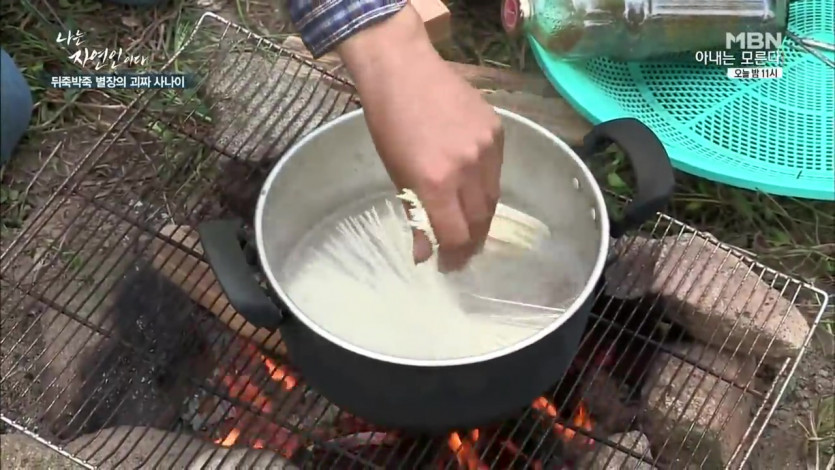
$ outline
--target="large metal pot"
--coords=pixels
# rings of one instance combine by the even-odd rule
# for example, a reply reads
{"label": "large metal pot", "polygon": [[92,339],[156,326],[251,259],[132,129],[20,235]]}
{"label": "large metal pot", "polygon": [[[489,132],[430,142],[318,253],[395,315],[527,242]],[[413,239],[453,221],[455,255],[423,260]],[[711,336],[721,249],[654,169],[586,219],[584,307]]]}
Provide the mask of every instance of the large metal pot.
{"label": "large metal pot", "polygon": [[[273,168],[261,191],[254,222],[254,247],[236,219],[206,222],[199,227],[203,248],[231,304],[254,325],[271,329],[278,328],[286,343],[291,361],[308,383],[341,408],[377,424],[430,433],[479,426],[520,410],[560,378],[574,356],[589,316],[594,288],[606,264],[611,234],[615,238],[654,215],[667,201],[673,189],[672,169],[662,144],[646,126],[633,119],[620,119],[596,125],[585,139],[584,155],[591,156],[613,143],[619,144],[632,164],[637,182],[636,195],[621,220],[610,220],[600,188],[582,160],[570,147],[541,126],[511,112],[497,109],[505,129],[505,155],[501,182],[503,200],[511,199],[527,212],[545,222],[556,235],[575,238],[583,264],[565,268],[580,271],[588,282],[568,311],[536,335],[517,344],[489,354],[454,360],[417,360],[392,357],[366,350],[331,334],[300,311],[282,287],[279,276],[288,254],[313,227],[347,203],[375,194],[396,192],[376,153],[361,110],[351,112],[323,126],[299,141]],[[256,272],[266,277],[265,289],[256,280]],[[328,286],[322,286],[322,295],[328,295]]]}

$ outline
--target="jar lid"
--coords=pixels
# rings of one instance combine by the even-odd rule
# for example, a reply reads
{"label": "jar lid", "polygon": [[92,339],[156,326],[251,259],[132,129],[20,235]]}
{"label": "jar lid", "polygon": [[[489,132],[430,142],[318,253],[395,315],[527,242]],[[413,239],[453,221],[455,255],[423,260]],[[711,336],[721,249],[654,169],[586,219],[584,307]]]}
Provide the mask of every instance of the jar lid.
{"label": "jar lid", "polygon": [[529,13],[530,9],[528,0],[503,0],[502,7],[502,16],[501,14],[503,29],[510,35],[518,35],[523,30],[522,26]]}

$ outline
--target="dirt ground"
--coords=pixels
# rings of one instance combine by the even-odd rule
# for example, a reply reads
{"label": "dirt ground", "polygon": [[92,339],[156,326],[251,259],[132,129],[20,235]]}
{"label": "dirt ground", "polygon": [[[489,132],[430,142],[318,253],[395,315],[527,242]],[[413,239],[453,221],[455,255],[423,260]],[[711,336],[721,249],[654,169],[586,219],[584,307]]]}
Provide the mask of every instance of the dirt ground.
{"label": "dirt ground", "polygon": [[[718,189],[688,180],[682,183],[673,215],[695,226],[712,231],[720,239],[762,255],[775,268],[810,280],[835,294],[833,206],[811,205],[803,202],[765,200],[739,191],[747,209],[757,216],[740,223],[738,194],[726,188]],[[43,205],[128,102],[126,97],[104,98],[93,92],[82,98],[41,88],[37,93],[39,105],[35,115],[36,128],[17,152],[13,165],[3,170],[2,237],[0,244],[4,252],[34,211]],[[835,341],[832,334],[833,308],[831,304],[823,322],[751,458],[764,470],[780,468],[794,469],[825,468],[835,454]],[[183,42],[183,32],[194,24],[193,3],[174,2],[169,8],[149,13],[122,8],[105,7],[106,16],[94,1],[78,0],[76,13],[56,12],[64,19],[72,17],[75,24],[85,24],[88,31],[115,31],[123,38],[131,37],[162,62]],[[469,62],[533,71],[536,66],[525,57],[524,48],[496,33],[496,19],[474,7],[454,4],[456,34],[452,45],[443,52],[447,57]],[[210,9],[263,34],[284,34],[287,23],[275,20],[266,4],[239,1],[236,6],[221,0],[197,0],[197,7]],[[40,446],[16,436],[3,425],[2,463],[10,468],[73,468]],[[158,175],[151,157],[147,174],[125,175],[118,170],[125,163],[118,152],[104,160],[107,165],[90,171],[100,173],[97,183],[103,188],[122,184],[126,175],[137,179],[135,185]],[[32,324],[33,312],[3,310],[2,335],[20,336],[26,331],[25,341],[38,345],[39,327]],[[13,363],[29,364],[35,359],[25,356],[3,361],[2,377],[18,373],[4,368]],[[38,404],[25,401],[13,401],[15,408],[3,411],[14,416]],[[29,69],[54,66],[55,58],[24,64]],[[142,142],[154,140],[154,136],[139,132],[124,138]],[[22,374],[11,381],[38,387],[34,379]],[[32,22],[43,21],[26,9],[18,14]],[[774,224],[786,227],[783,235],[771,236]],[[140,203],[127,193],[121,195],[128,204]],[[4,342],[0,354],[7,357],[8,342]],[[39,53],[44,56],[56,55],[47,48]],[[693,203],[702,204],[694,214]],[[709,204],[727,199],[735,202]],[[21,329],[14,333],[9,325]]]}
{"label": "dirt ground", "polygon": [[[826,440],[824,434],[819,441],[811,434],[816,433],[820,434],[821,423],[835,419],[831,398],[827,400],[835,390],[835,363],[833,359],[831,338],[827,339],[820,334],[812,343],[798,367],[795,375],[791,381],[781,402],[772,417],[752,455],[752,461],[760,463],[756,468],[768,469],[772,468],[789,469],[826,469],[833,456],[832,440]],[[769,466],[768,462],[774,462],[774,467]]]}

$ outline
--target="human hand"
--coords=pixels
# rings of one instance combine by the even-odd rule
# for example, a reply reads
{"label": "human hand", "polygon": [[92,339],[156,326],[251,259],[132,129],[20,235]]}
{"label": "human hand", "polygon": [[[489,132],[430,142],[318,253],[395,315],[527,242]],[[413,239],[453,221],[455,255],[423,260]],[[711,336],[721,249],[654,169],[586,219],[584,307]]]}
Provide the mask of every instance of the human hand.
{"label": "human hand", "polygon": [[[345,40],[337,50],[356,84],[364,109],[364,114],[377,150],[396,187],[412,189],[422,202],[438,242],[439,266],[442,271],[458,270],[484,245],[500,194],[499,182],[503,153],[503,132],[500,119],[493,109],[474,88],[452,70],[432,47],[418,14],[408,5],[396,15]],[[420,262],[431,256],[431,246],[424,235],[416,231],[414,247],[415,261]]]}

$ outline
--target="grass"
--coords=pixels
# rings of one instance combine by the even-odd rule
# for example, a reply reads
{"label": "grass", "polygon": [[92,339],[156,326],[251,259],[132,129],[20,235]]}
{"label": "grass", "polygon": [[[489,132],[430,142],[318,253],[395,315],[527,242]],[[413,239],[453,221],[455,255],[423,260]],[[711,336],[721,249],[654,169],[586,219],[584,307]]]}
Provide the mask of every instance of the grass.
{"label": "grass", "polygon": [[803,419],[798,418],[797,423],[805,432],[807,436],[807,450],[810,461],[814,464],[814,468],[824,468],[827,462],[835,456],[835,394],[817,398],[816,405]]}
{"label": "grass", "polygon": [[[23,148],[32,148],[80,128],[100,133],[104,111],[118,112],[136,96],[130,91],[109,92],[48,89],[44,77],[51,72],[68,72],[79,68],[68,59],[71,52],[56,42],[57,34],[77,29],[86,32],[91,47],[123,48],[126,52],[149,57],[146,70],[155,70],[170,59],[183,44],[202,13],[193,1],[172,0],[159,9],[134,9],[106,4],[93,0],[26,0],[2,3],[0,36],[5,49],[13,57],[31,86],[35,103],[34,117]],[[835,292],[835,203],[777,197],[730,187],[680,173],[677,177],[678,188],[669,214],[749,252],[776,269],[803,278],[830,292]],[[538,73],[524,41],[509,38],[501,31],[495,1],[474,5],[454,0],[449,4],[454,16],[455,31],[453,45],[441,52],[447,59]],[[275,21],[275,1],[237,0],[231,4],[220,0],[201,0],[199,4],[226,8],[222,15],[264,36],[279,39],[288,33],[283,24]],[[33,189],[26,177],[14,177],[5,167],[0,173],[0,225],[4,233],[23,224],[31,208],[29,200]],[[832,396],[822,398],[817,410],[801,423],[815,449],[832,448],[835,425]],[[628,195],[628,175],[621,157],[615,154],[601,175],[604,183],[616,193]],[[179,106],[198,97],[164,91],[158,105],[162,108]],[[210,123],[211,117],[204,103],[196,103],[193,114],[203,122]],[[820,328],[830,334],[835,333],[835,313],[829,311]],[[163,125],[152,125],[148,132],[168,140],[172,132]],[[173,63],[174,70],[185,70],[191,66],[183,56]],[[59,172],[61,165],[52,161],[53,171]],[[824,459],[827,454],[815,453]]]}

